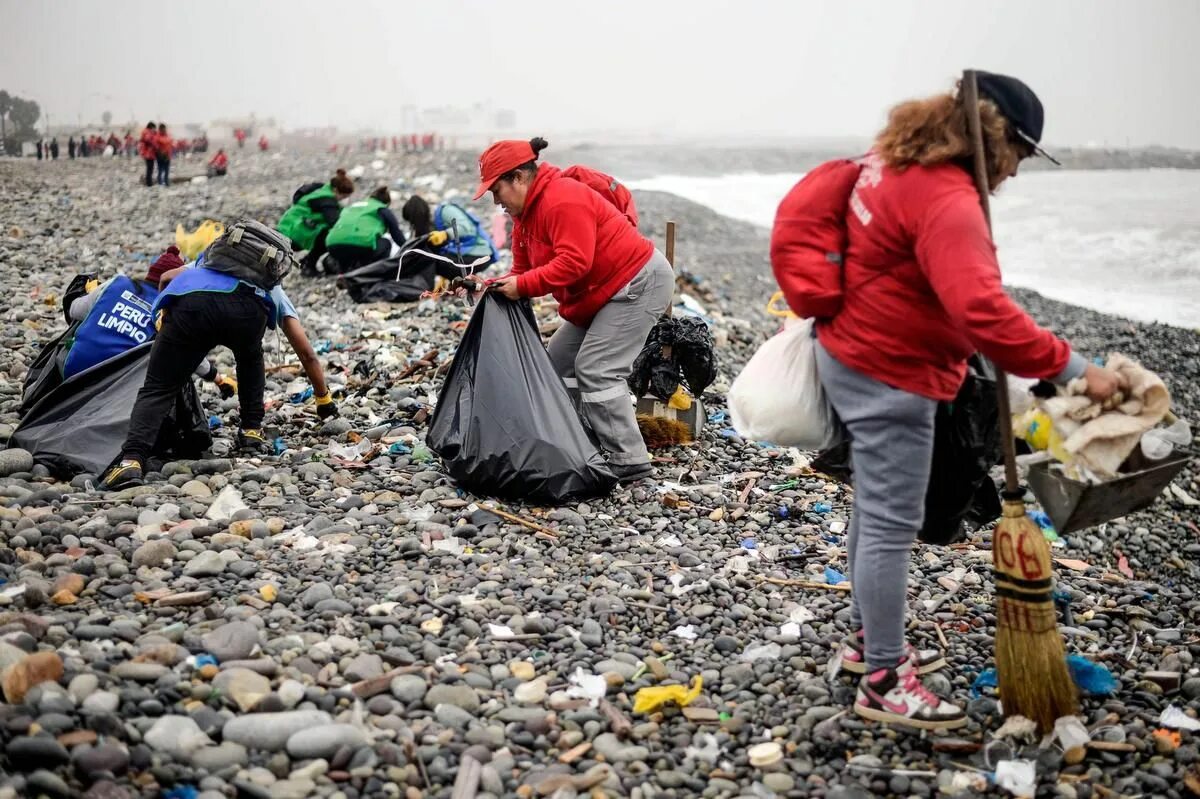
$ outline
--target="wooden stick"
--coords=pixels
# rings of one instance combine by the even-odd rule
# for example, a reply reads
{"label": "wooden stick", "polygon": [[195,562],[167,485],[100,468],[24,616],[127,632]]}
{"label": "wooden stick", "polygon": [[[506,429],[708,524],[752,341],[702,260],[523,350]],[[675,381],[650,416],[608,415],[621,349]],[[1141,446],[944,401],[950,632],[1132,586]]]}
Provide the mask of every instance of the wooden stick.
{"label": "wooden stick", "polygon": [[350,686],[350,690],[357,698],[366,699],[375,696],[389,689],[392,679],[397,676],[419,672],[424,667],[418,666],[406,666],[397,668],[378,676],[362,680]]}
{"label": "wooden stick", "polygon": [[599,710],[609,721],[612,732],[620,738],[627,737],[632,729],[632,722],[617,708],[605,699],[601,699],[599,703]]}
{"label": "wooden stick", "polygon": [[451,795],[451,799],[472,799],[476,796],[481,774],[482,764],[471,755],[464,755],[461,759],[458,771]]}
{"label": "wooden stick", "polygon": [[481,509],[495,514],[507,520],[544,534],[548,535],[556,539],[558,538],[557,533],[551,529],[515,515],[508,513],[493,506],[481,505]]}
{"label": "wooden stick", "polygon": [[664,310],[663,317],[670,318],[672,314],[676,285],[674,273],[676,227],[676,221],[668,221],[666,225],[666,250],[665,255],[672,268],[673,277],[671,285],[672,291],[666,309]]}
{"label": "wooden stick", "polygon": [[847,592],[851,591],[852,587],[850,582],[833,585],[816,581],[763,577],[759,576],[761,580],[771,584],[786,586],[790,586],[820,590],[831,590]]}

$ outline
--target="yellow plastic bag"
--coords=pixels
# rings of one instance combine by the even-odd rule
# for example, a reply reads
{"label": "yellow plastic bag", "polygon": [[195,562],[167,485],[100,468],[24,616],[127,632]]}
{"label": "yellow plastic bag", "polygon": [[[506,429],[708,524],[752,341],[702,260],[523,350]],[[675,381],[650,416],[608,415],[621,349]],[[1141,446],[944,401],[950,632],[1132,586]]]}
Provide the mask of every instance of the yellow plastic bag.
{"label": "yellow plastic bag", "polygon": [[1070,463],[1073,457],[1063,448],[1063,440],[1055,428],[1051,419],[1044,411],[1034,408],[1014,418],[1013,428],[1015,436],[1024,440],[1035,450],[1048,450],[1053,458],[1062,463]]}
{"label": "yellow plastic bag", "polygon": [[223,224],[210,219],[205,219],[193,233],[186,232],[182,225],[177,225],[176,232],[176,243],[183,258],[187,261],[193,261],[219,237],[223,234],[225,229]]}
{"label": "yellow plastic bag", "polygon": [[681,685],[675,685],[646,687],[638,690],[634,698],[633,712],[637,714],[648,714],[653,712],[672,701],[680,707],[685,707],[698,698],[702,689],[702,677],[698,674],[693,681],[691,688]]}
{"label": "yellow plastic bag", "polygon": [[687,410],[691,408],[692,403],[692,399],[680,385],[672,396],[668,402],[668,407],[677,410]]}

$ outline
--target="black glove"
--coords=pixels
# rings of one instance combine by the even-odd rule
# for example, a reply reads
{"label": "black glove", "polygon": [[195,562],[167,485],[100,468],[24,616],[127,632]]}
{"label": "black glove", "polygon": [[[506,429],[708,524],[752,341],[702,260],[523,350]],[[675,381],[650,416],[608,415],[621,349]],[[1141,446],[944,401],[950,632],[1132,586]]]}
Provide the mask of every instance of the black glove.
{"label": "black glove", "polygon": [[337,404],[334,401],[331,393],[327,393],[324,397],[317,397],[316,404],[317,415],[321,420],[325,420],[339,416],[340,414]]}

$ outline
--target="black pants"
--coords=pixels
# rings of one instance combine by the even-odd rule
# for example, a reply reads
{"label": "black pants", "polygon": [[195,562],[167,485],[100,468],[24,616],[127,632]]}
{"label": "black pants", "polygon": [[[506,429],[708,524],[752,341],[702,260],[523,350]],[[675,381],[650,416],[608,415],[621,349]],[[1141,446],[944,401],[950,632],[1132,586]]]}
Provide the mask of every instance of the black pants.
{"label": "black pants", "polygon": [[154,177],[155,159],[150,158],[146,159],[143,159],[145,164],[146,170],[144,181],[146,186],[150,186],[154,185]]}
{"label": "black pants", "polygon": [[[391,254],[391,239],[380,237],[375,249],[346,245],[336,245],[329,248],[329,254],[337,265],[333,270],[337,273],[345,273],[374,262],[385,259]],[[325,261],[327,274],[331,273],[330,264],[330,258]]]}
{"label": "black pants", "polygon": [[164,312],[162,326],[154,341],[144,383],[137,396],[122,453],[123,459],[135,459],[144,465],[152,450],[160,429],[179,391],[191,377],[193,371],[210,350],[219,345],[228,347],[235,355],[242,429],[261,429],[264,416],[263,399],[265,380],[262,340],[268,318],[265,303],[244,286],[233,293],[197,292],[181,296]]}
{"label": "black pants", "polygon": [[159,156],[157,159],[157,183],[165,186],[169,185],[169,174],[171,162],[171,158]]}
{"label": "black pants", "polygon": [[305,272],[315,272],[317,261],[327,252],[326,241],[330,227],[325,227],[320,231],[315,240],[312,247],[301,261],[302,270]]}

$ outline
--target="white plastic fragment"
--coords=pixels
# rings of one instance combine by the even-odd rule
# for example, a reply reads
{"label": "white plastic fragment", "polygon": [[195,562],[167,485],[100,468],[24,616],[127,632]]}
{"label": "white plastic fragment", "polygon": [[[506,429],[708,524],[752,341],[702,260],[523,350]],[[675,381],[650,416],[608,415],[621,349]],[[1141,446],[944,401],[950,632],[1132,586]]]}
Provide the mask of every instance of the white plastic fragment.
{"label": "white plastic fragment", "polygon": [[205,514],[205,518],[211,520],[230,519],[238,511],[248,509],[242,500],[242,495],[235,487],[226,485],[219,493]]}
{"label": "white plastic fragment", "polygon": [[698,637],[693,625],[684,625],[674,629],[669,633],[673,635],[689,641],[694,640]]}
{"label": "white plastic fragment", "polygon": [[572,697],[588,699],[591,707],[596,707],[607,691],[607,683],[604,677],[600,675],[589,674],[577,667],[576,671],[570,676],[567,694]]}
{"label": "white plastic fragment", "polygon": [[504,625],[489,624],[488,625],[489,631],[493,638],[504,640],[515,638],[515,634],[512,629]]}
{"label": "white plastic fragment", "polygon": [[1055,720],[1054,735],[1063,749],[1068,750],[1084,746],[1090,739],[1090,734],[1079,718],[1075,716],[1065,716]]}
{"label": "white plastic fragment", "polygon": [[1035,765],[1032,761],[1020,760],[1004,760],[997,763],[995,771],[996,784],[1018,797],[1033,797],[1036,789],[1036,774]]}
{"label": "white plastic fragment", "polygon": [[1189,716],[1180,708],[1175,705],[1170,705],[1161,712],[1159,722],[1162,726],[1187,731],[1196,731],[1200,730],[1200,720]]}

